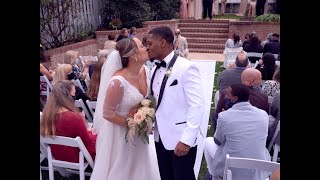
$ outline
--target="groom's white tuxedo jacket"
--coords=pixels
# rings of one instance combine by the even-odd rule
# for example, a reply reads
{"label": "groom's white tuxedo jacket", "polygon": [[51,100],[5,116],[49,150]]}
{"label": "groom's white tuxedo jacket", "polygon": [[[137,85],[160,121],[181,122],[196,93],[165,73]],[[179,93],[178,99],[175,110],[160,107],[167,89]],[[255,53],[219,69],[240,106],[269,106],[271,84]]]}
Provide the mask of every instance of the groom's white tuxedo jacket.
{"label": "groom's white tuxedo jacket", "polygon": [[[156,119],[154,137],[158,143],[159,137],[159,133],[164,147],[168,150],[174,150],[178,142],[180,141],[192,147],[196,145],[197,136],[200,131],[200,126],[204,110],[204,93],[202,89],[200,74],[199,70],[193,62],[179,56],[174,64],[165,86],[163,93],[162,100],[156,112]],[[166,69],[161,67],[162,69],[157,69],[154,79],[153,84],[151,84],[155,97],[158,103],[158,97],[160,93],[160,88],[164,75]],[[167,68],[169,65],[169,61],[173,58],[174,52],[173,51],[163,60],[167,62]],[[155,72],[156,66],[152,69],[151,76]]]}

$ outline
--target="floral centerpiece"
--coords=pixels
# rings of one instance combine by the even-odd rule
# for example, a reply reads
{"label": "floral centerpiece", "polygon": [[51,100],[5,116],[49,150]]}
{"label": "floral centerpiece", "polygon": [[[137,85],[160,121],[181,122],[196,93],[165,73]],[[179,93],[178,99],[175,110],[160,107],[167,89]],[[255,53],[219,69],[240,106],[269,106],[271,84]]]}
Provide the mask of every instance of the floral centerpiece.
{"label": "floral centerpiece", "polygon": [[153,126],[155,113],[155,109],[156,105],[154,97],[150,98],[147,98],[142,100],[139,105],[138,110],[134,115],[133,117],[129,117],[128,120],[128,124],[126,136],[126,141],[130,143],[134,143],[134,137],[139,136],[137,137],[141,138],[144,142],[149,144],[149,134],[151,134],[153,130]]}

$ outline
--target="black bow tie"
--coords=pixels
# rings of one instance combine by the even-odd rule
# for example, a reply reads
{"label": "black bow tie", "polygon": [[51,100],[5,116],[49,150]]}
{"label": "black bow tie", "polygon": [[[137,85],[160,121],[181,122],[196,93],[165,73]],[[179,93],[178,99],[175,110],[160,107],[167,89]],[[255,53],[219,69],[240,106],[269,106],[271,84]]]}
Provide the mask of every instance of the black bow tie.
{"label": "black bow tie", "polygon": [[162,67],[166,68],[166,63],[163,59],[160,63],[156,62],[155,63],[157,67],[158,68]]}

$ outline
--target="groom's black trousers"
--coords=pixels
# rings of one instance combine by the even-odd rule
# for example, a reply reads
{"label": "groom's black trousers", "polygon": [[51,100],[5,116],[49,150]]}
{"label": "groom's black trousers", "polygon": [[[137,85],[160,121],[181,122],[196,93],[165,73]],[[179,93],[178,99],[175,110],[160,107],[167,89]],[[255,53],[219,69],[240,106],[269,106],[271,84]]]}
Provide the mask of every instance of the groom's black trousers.
{"label": "groom's black trousers", "polygon": [[174,154],[174,150],[166,150],[163,145],[161,140],[159,136],[159,142],[155,142],[156,149],[159,168],[161,179],[162,180],[195,180],[194,170],[193,170],[195,162],[197,150],[197,146],[190,148],[190,149],[187,155],[183,156],[177,156]]}

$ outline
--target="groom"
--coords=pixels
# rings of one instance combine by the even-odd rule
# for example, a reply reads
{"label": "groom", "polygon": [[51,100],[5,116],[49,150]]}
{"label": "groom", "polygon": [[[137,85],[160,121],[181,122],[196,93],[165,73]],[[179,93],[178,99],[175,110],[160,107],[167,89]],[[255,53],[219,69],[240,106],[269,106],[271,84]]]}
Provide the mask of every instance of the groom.
{"label": "groom", "polygon": [[172,30],[167,26],[153,28],[148,34],[147,41],[147,49],[150,59],[156,59],[161,61],[153,68],[150,85],[151,93],[155,98],[157,102],[155,129],[154,136],[160,175],[162,180],[195,180],[195,176],[193,168],[195,163],[197,148],[197,136],[200,131],[200,125],[204,109],[204,97],[199,70],[194,63],[186,59],[175,54],[173,50],[173,44],[174,36]]}

